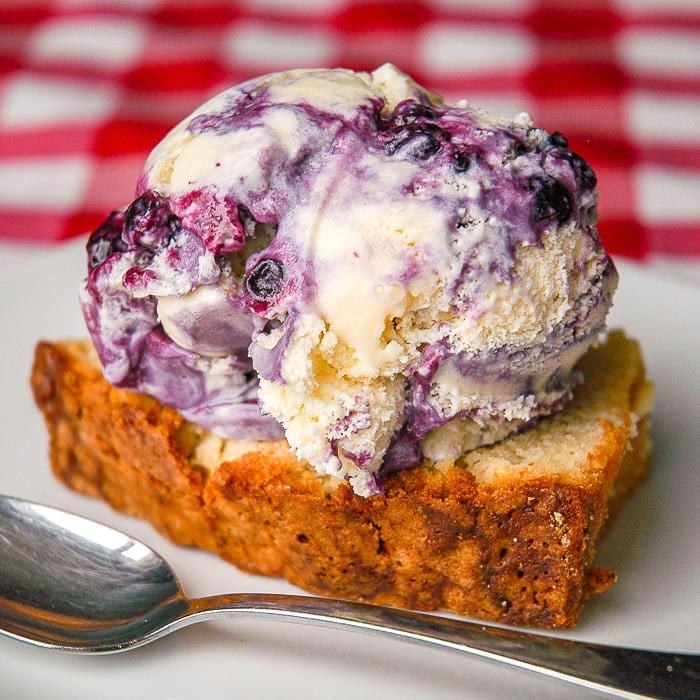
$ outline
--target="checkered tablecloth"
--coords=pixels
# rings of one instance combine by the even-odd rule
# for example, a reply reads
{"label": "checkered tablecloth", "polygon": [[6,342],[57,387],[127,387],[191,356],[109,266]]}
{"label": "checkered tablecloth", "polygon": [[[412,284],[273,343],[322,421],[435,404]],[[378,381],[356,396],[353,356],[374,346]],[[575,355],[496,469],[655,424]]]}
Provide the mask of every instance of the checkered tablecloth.
{"label": "checkered tablecloth", "polygon": [[169,128],[210,95],[253,75],[294,67],[335,66],[370,70],[389,60],[447,99],[469,98],[471,102],[508,115],[528,110],[539,125],[566,133],[573,147],[591,162],[599,175],[601,235],[612,253],[639,258],[654,254],[700,256],[700,2],[696,0],[419,0],[245,0],[0,0],[0,239],[7,244],[57,241],[86,233],[111,210],[128,203],[145,156]]}

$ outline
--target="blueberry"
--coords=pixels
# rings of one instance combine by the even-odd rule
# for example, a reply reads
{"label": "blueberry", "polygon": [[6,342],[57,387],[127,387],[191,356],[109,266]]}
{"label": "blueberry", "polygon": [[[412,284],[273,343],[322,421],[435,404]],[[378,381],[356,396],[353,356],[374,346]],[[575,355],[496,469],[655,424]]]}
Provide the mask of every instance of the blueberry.
{"label": "blueberry", "polygon": [[103,263],[106,258],[113,253],[126,251],[126,245],[122,237],[124,222],[124,213],[120,211],[115,211],[93,232],[89,238],[86,248],[88,256],[89,267],[92,269]]}
{"label": "blueberry", "polygon": [[245,285],[248,292],[255,301],[264,302],[268,302],[274,299],[281,291],[284,285],[286,278],[286,274],[285,269],[282,263],[275,259],[269,258],[264,258],[257,262],[245,279]]}
{"label": "blueberry", "polygon": [[390,118],[380,123],[380,138],[383,143],[385,152],[391,156],[396,154],[415,160],[426,160],[441,150],[443,144],[449,142],[449,135],[434,122],[438,117],[434,109],[427,105],[414,100],[405,100],[397,105]]}
{"label": "blueberry", "polygon": [[434,110],[428,106],[416,101],[410,100],[405,100],[397,105],[392,116],[393,121],[395,125],[401,125],[414,122],[419,119],[427,120],[435,119],[436,115]]}
{"label": "blueberry", "polygon": [[442,146],[442,142],[446,140],[445,134],[437,125],[423,122],[419,123],[415,122],[394,132],[385,143],[384,147],[387,155],[400,154],[415,160],[426,160],[439,151]]}
{"label": "blueberry", "polygon": [[573,151],[568,148],[568,140],[558,132],[554,132],[550,137],[550,143],[554,146],[558,147],[558,155],[564,160],[569,162],[573,170],[578,185],[583,189],[593,190],[597,184],[597,178],[594,172],[590,166],[583,158]]}
{"label": "blueberry", "polygon": [[564,148],[568,148],[568,139],[564,135],[559,132],[554,132],[550,134],[549,140],[552,145]]}
{"label": "blueberry", "polygon": [[571,151],[569,151],[568,159],[570,162],[579,186],[583,189],[593,190],[597,184],[597,178],[593,170],[585,160],[577,154]]}
{"label": "blueberry", "polygon": [[416,160],[426,160],[440,150],[440,144],[430,134],[423,132],[413,132],[415,133],[404,134],[385,143],[385,152],[389,155],[393,155],[400,152],[404,155]]}
{"label": "blueberry", "polygon": [[459,173],[465,172],[470,168],[472,161],[472,155],[464,150],[458,148],[455,149],[453,154],[454,166],[455,171]]}
{"label": "blueberry", "polygon": [[571,196],[567,187],[560,182],[552,178],[545,180],[537,178],[531,181],[531,187],[536,188],[534,206],[534,217],[537,222],[556,219],[559,224],[563,224],[571,216],[572,208]]}
{"label": "blueberry", "polygon": [[90,268],[93,268],[101,264],[108,256],[112,251],[112,246],[110,241],[104,238],[96,240],[92,245],[88,244],[88,256]]}
{"label": "blueberry", "polygon": [[180,227],[180,219],[174,215],[166,198],[153,191],[147,191],[133,202],[127,209],[125,215],[125,236],[132,245],[142,246],[154,251],[165,246],[172,236]]}

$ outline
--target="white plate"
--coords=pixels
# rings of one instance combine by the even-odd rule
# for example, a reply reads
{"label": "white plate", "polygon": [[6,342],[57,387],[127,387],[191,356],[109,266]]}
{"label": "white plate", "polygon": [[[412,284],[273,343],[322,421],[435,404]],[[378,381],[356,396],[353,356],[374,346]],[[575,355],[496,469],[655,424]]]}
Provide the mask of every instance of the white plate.
{"label": "white plate", "polygon": [[[452,698],[576,698],[598,696],[559,683],[447,651],[433,650],[358,633],[264,621],[246,621],[198,624],[144,648],[117,655],[94,657],[67,655],[0,638],[0,696],[11,698],[162,698],[177,699],[274,697],[295,698]],[[611,321],[642,341],[650,373],[658,388],[655,421],[656,462],[650,479],[624,510],[600,550],[599,562],[617,570],[620,582],[607,593],[588,602],[578,628],[568,633],[571,637],[610,643],[700,651],[700,456],[698,397],[700,393],[700,290],[658,277],[635,265],[621,264],[621,283]],[[0,491],[67,508],[122,529],[159,550],[174,566],[188,594],[196,596],[231,591],[289,592],[293,588],[284,582],[246,575],[209,554],[172,546],[144,523],[113,513],[105,504],[70,493],[51,477],[46,454],[46,433],[27,384],[35,341],[85,335],[74,290],[83,273],[82,245],[72,244],[46,252],[38,252],[34,264],[4,270],[0,282],[0,371],[2,394],[0,405],[0,443],[3,455],[0,470]]]}

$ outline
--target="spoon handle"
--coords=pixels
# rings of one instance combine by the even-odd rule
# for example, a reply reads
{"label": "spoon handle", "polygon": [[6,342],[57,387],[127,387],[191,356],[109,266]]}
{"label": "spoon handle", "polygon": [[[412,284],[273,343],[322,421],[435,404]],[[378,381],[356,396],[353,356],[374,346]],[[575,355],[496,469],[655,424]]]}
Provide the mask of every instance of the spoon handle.
{"label": "spoon handle", "polygon": [[188,609],[179,621],[183,624],[221,616],[260,616],[283,621],[292,621],[381,633],[396,638],[446,648],[499,662],[625,698],[647,698],[677,700],[694,700],[700,696],[700,655],[625,648],[580,642],[407,611],[358,603],[294,595],[232,594],[190,600]]}

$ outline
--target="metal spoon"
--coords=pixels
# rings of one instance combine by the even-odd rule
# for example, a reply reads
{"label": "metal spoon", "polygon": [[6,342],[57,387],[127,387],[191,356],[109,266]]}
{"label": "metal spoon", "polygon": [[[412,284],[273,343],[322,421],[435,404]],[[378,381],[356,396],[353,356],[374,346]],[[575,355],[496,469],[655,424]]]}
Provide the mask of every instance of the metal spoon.
{"label": "metal spoon", "polygon": [[218,617],[253,616],[378,632],[388,636],[464,652],[623,697],[690,699],[700,697],[700,655],[613,647],[568,640],[390,608],[298,595],[230,594],[188,600],[169,565],[146,545],[106,526],[66,512],[13,497],[0,495],[0,633],[40,646],[81,653],[111,653],[135,648],[190,624]]}

